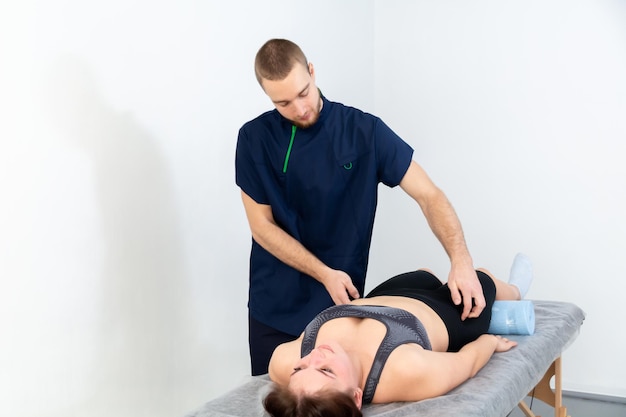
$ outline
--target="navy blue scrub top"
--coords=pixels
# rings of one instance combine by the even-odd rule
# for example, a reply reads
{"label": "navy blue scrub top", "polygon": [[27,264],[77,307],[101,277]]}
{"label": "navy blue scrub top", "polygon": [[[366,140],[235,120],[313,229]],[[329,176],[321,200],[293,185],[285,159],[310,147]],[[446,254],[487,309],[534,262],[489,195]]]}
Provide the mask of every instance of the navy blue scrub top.
{"label": "navy blue scrub top", "polygon": [[[377,200],[377,189],[380,182],[392,187],[398,185],[406,172],[412,159],[413,149],[378,118],[354,108],[330,101],[323,97],[323,107],[317,122],[307,129],[297,128],[288,159],[287,155],[292,133],[292,124],[274,109],[245,124],[239,131],[236,153],[236,184],[257,203],[270,205],[276,223],[328,266],[348,273],[362,297],[364,292],[365,278]],[[255,319],[278,330],[298,336],[314,316],[334,303],[321,283],[283,263],[253,240],[250,259],[249,310]]]}

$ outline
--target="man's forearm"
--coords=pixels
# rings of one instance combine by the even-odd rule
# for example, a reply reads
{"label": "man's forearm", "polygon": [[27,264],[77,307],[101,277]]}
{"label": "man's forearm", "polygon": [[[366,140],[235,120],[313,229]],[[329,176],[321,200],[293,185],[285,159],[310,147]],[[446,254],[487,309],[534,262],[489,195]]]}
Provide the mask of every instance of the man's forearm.
{"label": "man's forearm", "polygon": [[444,248],[450,259],[452,264],[457,265],[472,264],[471,258],[467,248],[460,222],[452,206],[443,192],[433,183],[425,172],[416,162],[412,161],[400,184],[403,190],[418,203],[431,229]]}
{"label": "man's forearm", "polygon": [[472,264],[472,260],[466,244],[461,224],[454,209],[445,195],[442,191],[438,190],[424,205],[422,209],[431,229],[444,248],[450,259],[452,264],[461,264],[465,263]]}
{"label": "man's forearm", "polygon": [[323,273],[328,267],[298,241],[291,236],[276,224],[268,222],[252,231],[253,239],[267,251],[286,264],[308,275],[321,282]]}

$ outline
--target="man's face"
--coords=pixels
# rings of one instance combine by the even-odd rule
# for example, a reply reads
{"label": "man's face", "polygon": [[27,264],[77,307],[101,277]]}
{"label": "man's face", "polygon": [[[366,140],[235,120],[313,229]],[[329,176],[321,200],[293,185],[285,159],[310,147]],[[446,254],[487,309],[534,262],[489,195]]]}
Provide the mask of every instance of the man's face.
{"label": "man's face", "polygon": [[308,68],[297,62],[291,71],[285,79],[277,81],[263,79],[262,84],[264,90],[274,104],[279,113],[299,128],[307,128],[315,124],[319,117],[321,109],[322,103],[319,92],[315,83],[315,77],[313,65],[309,63]]}

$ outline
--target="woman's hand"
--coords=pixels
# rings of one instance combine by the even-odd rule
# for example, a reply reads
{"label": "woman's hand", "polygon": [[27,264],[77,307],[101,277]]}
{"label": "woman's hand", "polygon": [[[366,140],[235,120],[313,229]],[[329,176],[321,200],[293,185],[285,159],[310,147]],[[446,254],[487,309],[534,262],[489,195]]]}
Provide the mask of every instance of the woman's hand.
{"label": "woman's hand", "polygon": [[504,352],[509,350],[518,344],[516,342],[508,339],[504,337],[498,335],[494,335],[497,339],[498,342],[496,346],[495,352]]}

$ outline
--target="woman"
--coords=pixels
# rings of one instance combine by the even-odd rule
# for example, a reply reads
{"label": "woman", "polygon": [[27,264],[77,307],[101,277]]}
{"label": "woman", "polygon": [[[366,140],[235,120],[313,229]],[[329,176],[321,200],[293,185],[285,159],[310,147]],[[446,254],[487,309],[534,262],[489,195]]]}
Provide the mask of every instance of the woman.
{"label": "woman", "polygon": [[495,278],[485,269],[477,270],[487,305],[480,317],[461,321],[462,306],[453,305],[447,285],[443,285],[430,271],[424,269],[396,276],[379,285],[364,298],[354,300],[349,304],[334,306],[322,312],[309,324],[300,338],[277,347],[270,361],[269,376],[277,384],[264,401],[265,408],[273,417],[317,415],[360,416],[361,404],[403,401],[416,401],[444,394],[475,375],[488,361],[494,352],[504,352],[515,346],[515,342],[499,336],[487,334],[494,300],[520,300],[525,294],[532,279],[532,269],[525,255],[518,254],[513,262],[510,281],[506,283]]}

